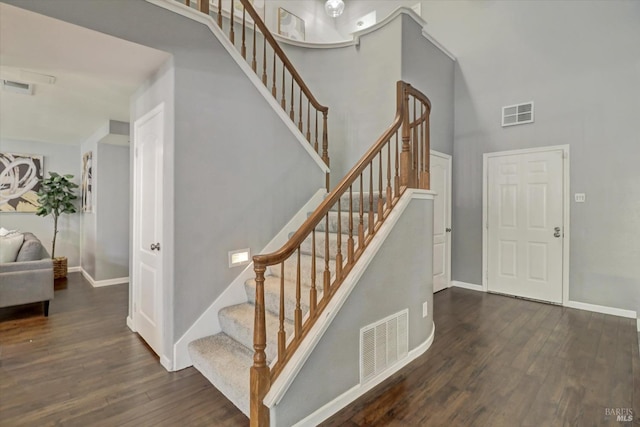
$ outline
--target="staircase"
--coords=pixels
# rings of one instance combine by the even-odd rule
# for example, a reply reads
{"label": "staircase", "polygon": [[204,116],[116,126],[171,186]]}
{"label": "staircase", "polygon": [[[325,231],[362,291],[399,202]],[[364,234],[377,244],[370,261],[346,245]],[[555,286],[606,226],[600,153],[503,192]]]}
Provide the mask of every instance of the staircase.
{"label": "staircase", "polygon": [[[311,332],[316,324],[328,326],[328,316],[321,317],[343,283],[368,248],[376,234],[408,188],[429,189],[429,120],[431,105],[428,97],[401,80],[397,85],[396,117],[388,128],[297,230],[292,230],[287,243],[274,253],[253,256],[255,278],[245,282],[246,302],[221,309],[218,314],[222,332],[193,341],[188,346],[192,364],[228,398],[249,417],[252,426],[269,426],[271,419],[264,400],[272,386],[277,383],[281,391],[287,380],[296,377],[294,372],[284,373],[287,365],[295,356],[298,349],[320,335],[312,336]],[[319,104],[271,34],[249,0],[220,0],[212,2],[215,10],[210,10],[209,0],[179,0],[215,19],[220,30],[228,29],[228,39],[236,48],[236,35],[241,42],[238,50],[295,125],[291,130],[302,136],[325,163],[329,166],[327,119],[328,108]],[[237,13],[236,4],[241,4],[240,18]],[[329,177],[327,173],[326,184],[329,190]]]}
{"label": "staircase", "polygon": [[[329,246],[329,256],[328,260],[330,271],[336,271],[337,241],[341,241],[341,253],[348,253],[349,235],[342,232],[349,229],[349,217],[341,215],[339,225],[337,208],[329,211],[328,222],[322,222],[316,227],[315,240],[313,235],[304,240],[300,247],[300,277],[298,277],[298,257],[293,257],[284,262],[284,276],[281,268],[273,268],[265,278],[264,287],[265,295],[267,343],[266,350],[267,363],[271,364],[277,357],[280,308],[280,296],[284,295],[284,329],[287,336],[293,336],[296,309],[296,283],[300,280],[300,312],[303,320],[309,311],[311,290],[323,282],[325,259],[325,248]],[[190,342],[189,351],[194,366],[245,414],[249,417],[249,370],[253,363],[253,329],[255,309],[256,281],[252,279],[244,283],[248,302],[223,308],[219,313],[219,318],[222,329],[221,333]],[[363,203],[363,228],[368,231],[369,215],[368,203]],[[359,194],[354,193],[356,203],[353,210],[359,210]],[[322,301],[323,292],[320,286],[317,290],[317,300]],[[340,205],[349,203],[348,196],[344,196]],[[374,205],[378,205],[378,195],[373,195]],[[369,194],[364,192],[362,200],[369,200]],[[281,286],[286,290],[283,295],[280,291]],[[377,220],[377,214],[373,213],[373,218]]]}

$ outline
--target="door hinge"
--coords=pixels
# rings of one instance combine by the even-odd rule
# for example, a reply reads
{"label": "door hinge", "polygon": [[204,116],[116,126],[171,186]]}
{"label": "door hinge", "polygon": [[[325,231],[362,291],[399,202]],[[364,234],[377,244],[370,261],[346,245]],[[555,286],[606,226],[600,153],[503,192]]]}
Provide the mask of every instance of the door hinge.
{"label": "door hinge", "polygon": [[489,273],[488,270],[485,270],[485,278],[487,281],[489,277]]}

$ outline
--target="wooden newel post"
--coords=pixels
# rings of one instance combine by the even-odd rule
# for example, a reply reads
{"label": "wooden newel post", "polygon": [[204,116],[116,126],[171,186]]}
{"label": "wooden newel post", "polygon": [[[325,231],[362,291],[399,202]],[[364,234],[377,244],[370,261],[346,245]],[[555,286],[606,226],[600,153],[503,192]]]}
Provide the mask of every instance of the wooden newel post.
{"label": "wooden newel post", "polygon": [[[322,155],[321,157],[327,166],[330,166],[330,160],[328,154],[328,120],[327,122],[328,115],[328,111],[323,111],[323,123],[322,146]],[[330,191],[330,176],[328,172],[326,175],[326,187],[327,191]]]}
{"label": "wooden newel post", "polygon": [[412,167],[411,150],[410,144],[411,134],[409,120],[409,112],[408,93],[404,87],[402,90],[402,109],[403,113],[402,132],[402,148],[400,156],[400,186],[411,186]]}
{"label": "wooden newel post", "polygon": [[250,425],[253,427],[269,427],[269,410],[264,406],[263,401],[270,387],[270,374],[265,352],[266,342],[265,306],[264,297],[264,286],[266,266],[255,262],[254,270],[256,274],[256,289],[255,308],[254,331],[254,363],[250,370]]}

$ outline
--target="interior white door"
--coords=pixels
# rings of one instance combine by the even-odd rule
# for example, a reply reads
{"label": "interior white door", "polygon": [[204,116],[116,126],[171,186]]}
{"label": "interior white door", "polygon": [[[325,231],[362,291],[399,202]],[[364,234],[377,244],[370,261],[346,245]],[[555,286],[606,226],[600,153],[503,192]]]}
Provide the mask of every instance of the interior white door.
{"label": "interior white door", "polygon": [[437,193],[434,199],[433,254],[433,291],[437,292],[450,286],[451,254],[451,157],[447,155],[438,153],[432,151],[430,155],[430,176],[431,190]]}
{"label": "interior white door", "polygon": [[563,211],[563,150],[552,150],[540,152],[488,157],[487,161],[488,175],[488,204],[487,208],[488,266],[487,278],[489,291],[557,303],[562,303]]}
{"label": "interior white door", "polygon": [[133,320],[135,329],[140,335],[158,355],[162,355],[163,325],[162,259],[161,255],[162,229],[162,158],[164,138],[164,120],[163,103],[134,123],[134,234],[133,309]]}

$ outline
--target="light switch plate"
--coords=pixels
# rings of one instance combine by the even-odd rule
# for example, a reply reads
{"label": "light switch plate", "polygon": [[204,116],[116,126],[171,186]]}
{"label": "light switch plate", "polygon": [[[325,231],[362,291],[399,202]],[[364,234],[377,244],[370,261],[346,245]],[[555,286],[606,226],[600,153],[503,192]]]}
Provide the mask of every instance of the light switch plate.
{"label": "light switch plate", "polygon": [[428,315],[428,302],[424,302],[423,305],[423,317],[427,317]]}
{"label": "light switch plate", "polygon": [[584,193],[575,193],[575,202],[580,203],[584,203],[586,200],[586,194]]}

